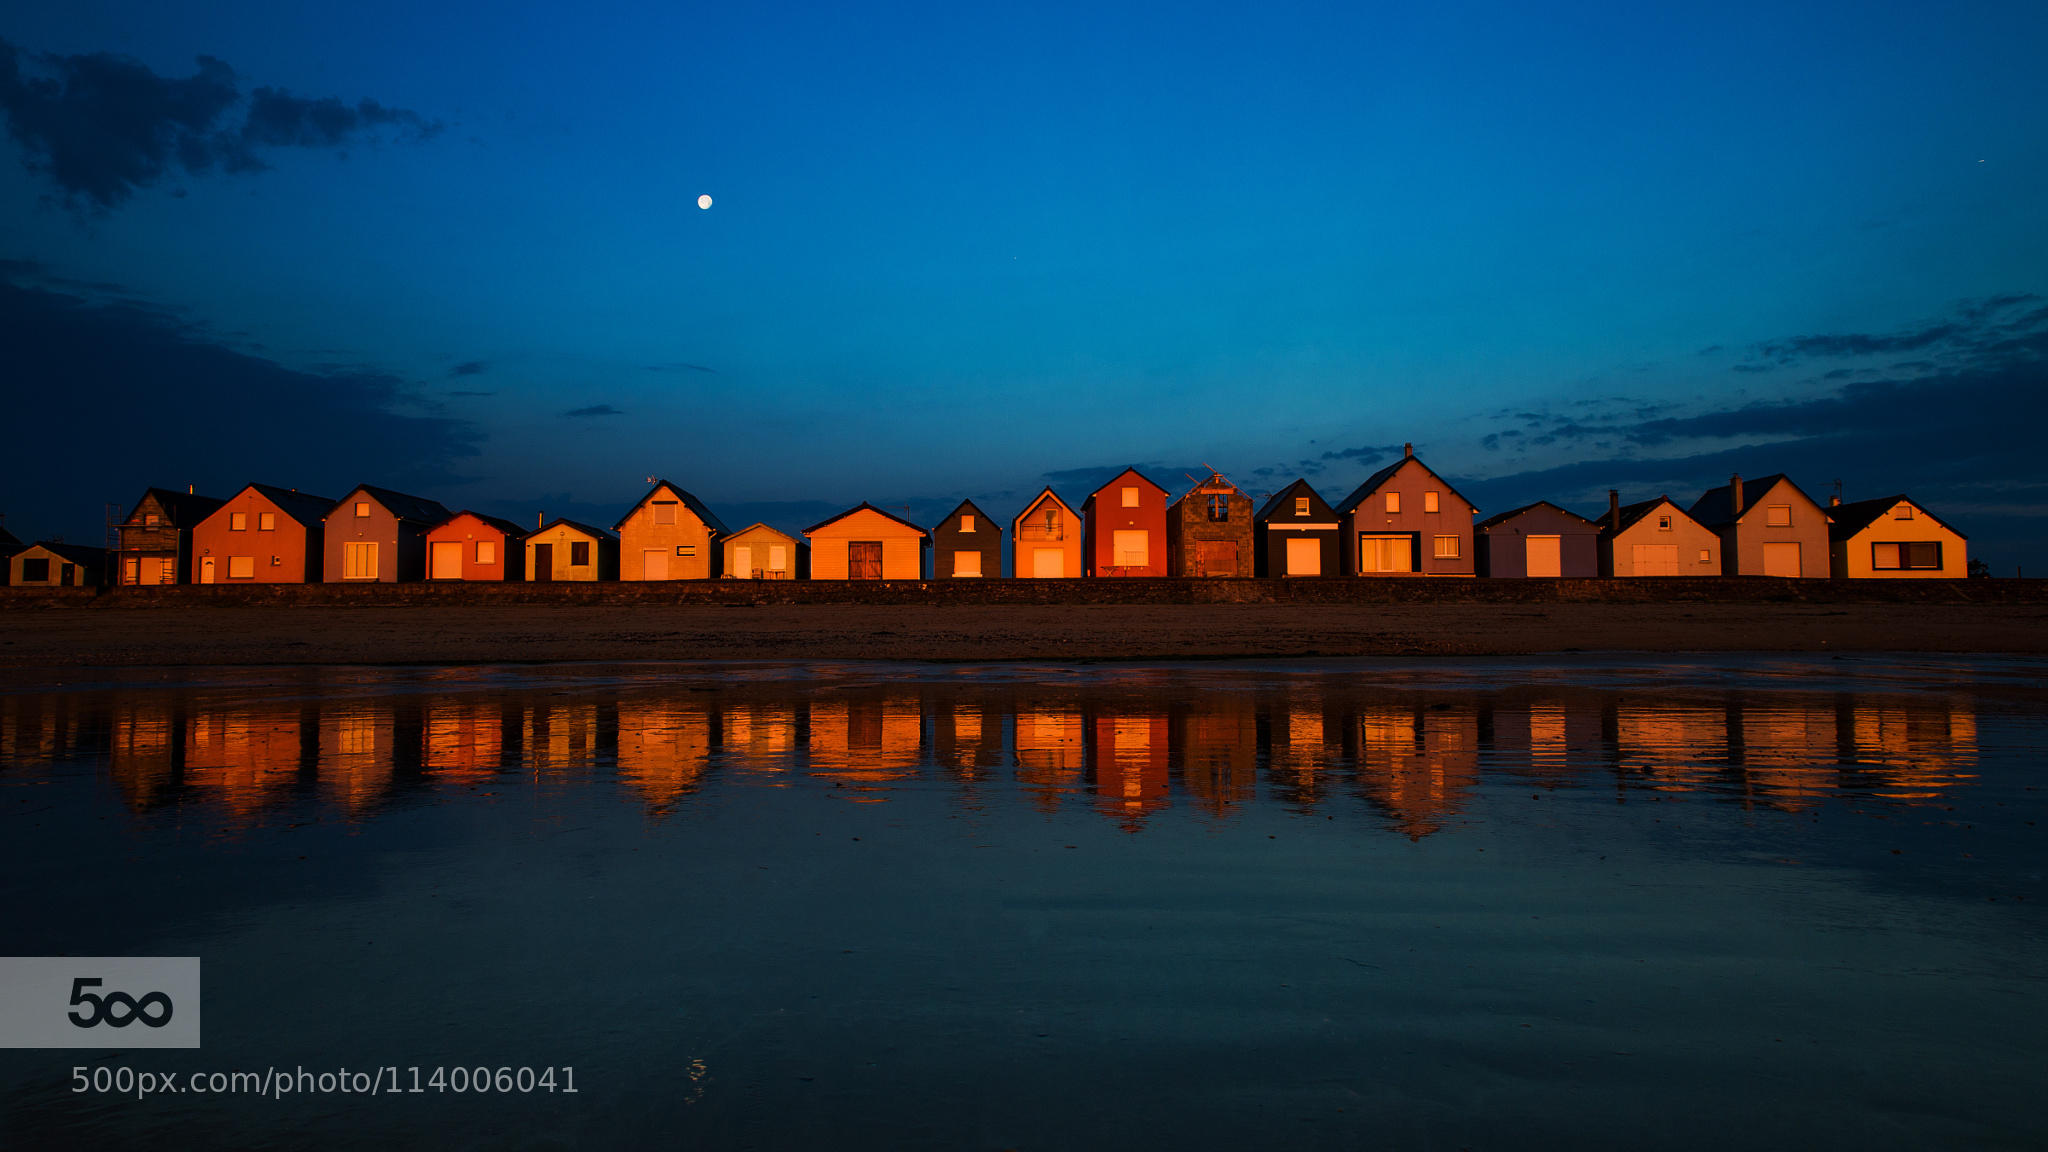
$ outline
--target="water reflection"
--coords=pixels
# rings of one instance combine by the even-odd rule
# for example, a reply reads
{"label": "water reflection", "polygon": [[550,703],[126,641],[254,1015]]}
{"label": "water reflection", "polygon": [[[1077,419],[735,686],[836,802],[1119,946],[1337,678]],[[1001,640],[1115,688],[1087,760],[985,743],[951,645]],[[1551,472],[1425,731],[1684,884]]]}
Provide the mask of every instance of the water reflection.
{"label": "water reflection", "polygon": [[571,690],[453,689],[444,677],[425,693],[367,690],[266,699],[260,693],[169,689],[0,696],[0,762],[10,783],[32,778],[42,766],[99,759],[124,804],[137,815],[186,804],[214,805],[230,825],[260,824],[277,805],[311,803],[351,821],[369,820],[393,804],[501,786],[505,777],[576,787],[612,787],[656,817],[675,811],[708,787],[809,784],[862,803],[881,803],[903,787],[973,786],[982,799],[1004,791],[1048,814],[1076,804],[1133,833],[1174,804],[1225,822],[1261,800],[1301,811],[1348,805],[1416,841],[1467,820],[1487,785],[1607,788],[1669,797],[1698,796],[1791,813],[1846,796],[1906,805],[1938,802],[1974,778],[1978,753],[1976,708],[1969,694],[1689,690],[1663,695],[1584,689],[1390,693],[1336,676],[1312,676],[1219,689],[1139,682],[1113,686],[974,683],[839,685],[808,691],[754,683],[687,689],[603,681]]}

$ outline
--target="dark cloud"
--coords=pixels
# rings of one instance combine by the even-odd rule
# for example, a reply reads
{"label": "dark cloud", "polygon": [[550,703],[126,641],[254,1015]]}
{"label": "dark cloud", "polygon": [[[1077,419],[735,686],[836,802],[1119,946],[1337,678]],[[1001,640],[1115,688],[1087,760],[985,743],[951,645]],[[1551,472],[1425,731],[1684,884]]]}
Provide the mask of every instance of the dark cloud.
{"label": "dark cloud", "polygon": [[449,371],[449,377],[454,378],[472,376],[481,374],[488,370],[489,366],[488,362],[477,360],[473,360],[454,365]]}
{"label": "dark cloud", "polygon": [[497,395],[497,391],[459,390],[452,390],[444,394],[450,397],[488,397]]}
{"label": "dark cloud", "polygon": [[238,172],[262,169],[261,150],[288,147],[335,148],[382,128],[396,127],[419,139],[433,135],[439,128],[413,112],[365,100],[351,106],[332,98],[305,99],[276,88],[257,88],[245,103],[233,69],[211,56],[198,56],[192,76],[161,77],[136,59],[105,53],[66,55],[26,52],[0,39],[0,108],[29,168],[47,175],[72,207],[104,212],[176,173]]}
{"label": "dark cloud", "polygon": [[1337,450],[1325,451],[1317,458],[1321,461],[1350,461],[1360,465],[1369,466],[1402,453],[1404,449],[1401,443],[1386,445],[1369,445]]}
{"label": "dark cloud", "polygon": [[623,411],[609,404],[600,404],[570,410],[562,413],[563,418],[586,418],[616,416],[625,414]]}
{"label": "dark cloud", "polygon": [[716,369],[703,365],[686,362],[670,362],[658,364],[645,365],[643,370],[657,372],[681,372],[716,373]]}
{"label": "dark cloud", "polygon": [[[2048,322],[2048,306],[2016,318],[2002,319],[2011,309],[2040,299],[2033,294],[2009,293],[1961,302],[1954,307],[1949,318],[1891,334],[1845,333],[1810,335],[1764,342],[1755,346],[1751,363],[1736,366],[1737,371],[1761,372],[1772,365],[1787,365],[1814,358],[1845,358],[1936,351],[1969,354],[1985,351],[1999,340],[2030,332]],[[1757,358],[1770,363],[1757,365]]]}

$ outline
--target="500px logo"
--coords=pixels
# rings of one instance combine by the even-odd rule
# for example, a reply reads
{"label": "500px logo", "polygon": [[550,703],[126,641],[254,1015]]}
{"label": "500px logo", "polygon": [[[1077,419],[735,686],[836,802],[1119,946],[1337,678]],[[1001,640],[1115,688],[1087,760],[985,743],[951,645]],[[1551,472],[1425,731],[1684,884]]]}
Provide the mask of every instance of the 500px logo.
{"label": "500px logo", "polygon": [[200,1047],[201,1002],[200,961],[198,957],[0,957],[0,1048],[85,1049],[114,1047],[129,1049]]}

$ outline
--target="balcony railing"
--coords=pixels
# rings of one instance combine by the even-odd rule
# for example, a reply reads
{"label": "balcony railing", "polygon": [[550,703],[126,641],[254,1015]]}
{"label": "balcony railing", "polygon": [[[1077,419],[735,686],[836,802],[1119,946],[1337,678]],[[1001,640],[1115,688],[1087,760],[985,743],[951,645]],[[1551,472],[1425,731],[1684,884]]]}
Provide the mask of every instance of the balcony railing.
{"label": "balcony railing", "polygon": [[1064,539],[1064,524],[1027,524],[1020,527],[1019,539],[1025,541],[1060,541]]}

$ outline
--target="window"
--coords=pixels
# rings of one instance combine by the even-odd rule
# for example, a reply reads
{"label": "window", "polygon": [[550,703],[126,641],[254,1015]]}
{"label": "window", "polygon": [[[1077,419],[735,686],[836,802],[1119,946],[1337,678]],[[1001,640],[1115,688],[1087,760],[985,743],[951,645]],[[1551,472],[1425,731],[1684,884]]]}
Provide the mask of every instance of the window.
{"label": "window", "polygon": [[247,527],[247,512],[232,512],[230,516],[229,529],[233,531],[245,531]]}
{"label": "window", "polygon": [[143,518],[143,523],[145,527],[158,527],[160,524],[160,518],[158,514],[154,513],[146,513]]}
{"label": "window", "polygon": [[788,569],[788,550],[786,545],[770,545],[768,551],[769,556],[768,569],[772,571],[783,571]]}
{"label": "window", "polygon": [[1895,508],[1893,512],[1893,518],[1896,520],[1910,520],[1914,519],[1914,510],[1911,505],[1902,503]]}
{"label": "window", "polygon": [[123,583],[130,585],[140,584],[140,566],[139,559],[135,557],[127,557],[123,563]]}
{"label": "window", "polygon": [[1440,513],[1440,497],[1437,491],[1425,491],[1424,496],[1424,513]]}
{"label": "window", "polygon": [[1139,506],[1139,489],[1133,485],[1121,488],[1121,507],[1134,508]]}
{"label": "window", "polygon": [[1384,502],[1384,509],[1387,514],[1398,514],[1401,509],[1400,493],[1396,492],[1385,493]]}
{"label": "window", "polygon": [[1873,544],[1873,568],[1877,570],[1939,570],[1942,566],[1940,541],[1926,542],[1878,542]]}
{"label": "window", "polygon": [[980,551],[962,551],[954,552],[954,564],[953,577],[980,577],[982,573],[982,557]]}
{"label": "window", "polygon": [[1118,567],[1144,567],[1148,565],[1149,549],[1148,533],[1142,530],[1115,530],[1112,535],[1112,552],[1114,565]]}
{"label": "window", "polygon": [[276,527],[276,515],[272,512],[264,512],[259,514],[258,528],[262,531],[274,531]]}
{"label": "window", "polygon": [[590,562],[590,543],[578,541],[570,543],[570,566],[588,566]]}
{"label": "window", "polygon": [[1303,496],[1294,498],[1294,516],[1303,517],[1310,515],[1310,501],[1308,497]]}
{"label": "window", "polygon": [[[963,533],[972,533],[976,531],[975,516],[971,514],[962,514],[960,522],[960,531]],[[975,574],[979,575],[978,570]]]}
{"label": "window", "polygon": [[1702,564],[1710,564],[1712,561],[1712,554],[1710,549],[1700,549],[1698,555],[1698,562]]}
{"label": "window", "polygon": [[22,560],[22,578],[25,583],[45,583],[49,581],[50,561],[46,558],[36,558]]}
{"label": "window", "polygon": [[1661,515],[1658,517],[1657,530],[1667,532],[1672,530],[1672,518],[1668,515]]}
{"label": "window", "polygon": [[696,554],[696,545],[686,544],[676,546],[676,555],[680,557],[694,557]]}
{"label": "window", "polygon": [[1778,527],[1790,526],[1792,522],[1790,505],[1771,505],[1766,508],[1765,526]]}
{"label": "window", "polygon": [[230,579],[254,579],[254,556],[229,556],[228,575]]}
{"label": "window", "polygon": [[1461,537],[1454,535],[1439,535],[1434,538],[1434,555],[1438,558],[1458,558],[1461,554]]}
{"label": "window", "polygon": [[1209,521],[1226,523],[1229,519],[1229,503],[1227,495],[1211,495],[1208,500],[1207,511]]}
{"label": "window", "polygon": [[373,542],[344,542],[343,547],[343,569],[342,576],[344,580],[375,580],[379,578],[377,554],[377,544]]}
{"label": "window", "polygon": [[658,501],[653,503],[653,522],[657,525],[673,525],[677,523],[677,501]]}
{"label": "window", "polygon": [[1413,569],[1412,560],[1413,542],[1412,537],[1405,535],[1379,536],[1360,534],[1358,559],[1360,574],[1407,572]]}
{"label": "window", "polygon": [[495,541],[481,540],[475,544],[475,562],[481,565],[491,565],[497,562]]}

